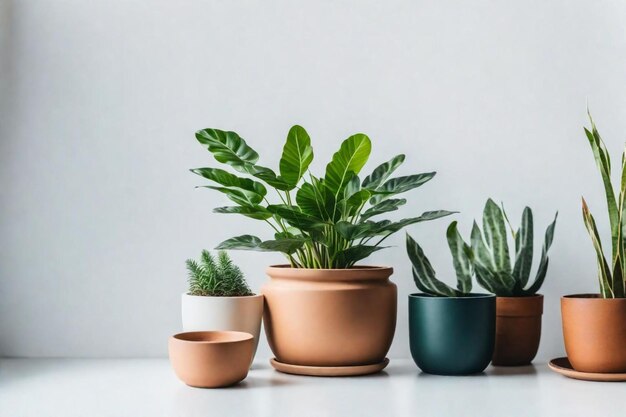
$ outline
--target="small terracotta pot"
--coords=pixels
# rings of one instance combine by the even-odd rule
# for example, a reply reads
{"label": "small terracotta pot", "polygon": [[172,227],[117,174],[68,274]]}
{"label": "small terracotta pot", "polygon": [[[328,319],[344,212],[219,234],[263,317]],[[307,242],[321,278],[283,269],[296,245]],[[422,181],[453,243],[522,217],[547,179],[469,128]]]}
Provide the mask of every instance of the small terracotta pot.
{"label": "small terracotta pot", "polygon": [[177,376],[186,384],[194,387],[211,388],[230,386],[239,382],[247,376],[249,365],[252,359],[254,348],[254,340],[252,335],[244,332],[228,331],[203,331],[181,333],[170,337],[168,345],[170,361]]}
{"label": "small terracotta pot", "polygon": [[393,339],[396,324],[397,302],[397,286],[388,280],[394,269],[387,267],[356,267],[348,269],[300,269],[283,265],[270,267],[266,270],[271,280],[261,289],[265,297],[264,324],[269,344],[279,362],[295,365],[332,367],[362,365],[379,363],[384,360]]}
{"label": "small terracotta pot", "polygon": [[564,342],[569,361],[576,371],[595,373],[611,373],[626,372],[626,298],[610,299],[604,299],[596,294],[581,294],[561,297],[561,306]]}
{"label": "small terracotta pot", "polygon": [[181,297],[182,323],[184,332],[197,331],[204,331],[225,330],[246,332],[252,334],[255,340],[255,352],[258,345],[263,309],[263,295],[229,297],[207,296],[195,296],[184,292]]}
{"label": "small terracotta pot", "polygon": [[496,338],[492,364],[498,366],[518,366],[530,364],[535,357],[540,343],[544,295],[537,294],[529,297],[496,297]]}

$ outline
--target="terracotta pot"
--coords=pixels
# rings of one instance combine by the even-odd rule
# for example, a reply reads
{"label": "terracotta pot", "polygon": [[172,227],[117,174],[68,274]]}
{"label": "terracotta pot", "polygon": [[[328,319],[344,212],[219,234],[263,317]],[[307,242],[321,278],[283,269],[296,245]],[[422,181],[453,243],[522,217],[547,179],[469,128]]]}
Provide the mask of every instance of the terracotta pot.
{"label": "terracotta pot", "polygon": [[530,364],[535,357],[539,346],[541,335],[541,322],[543,310],[543,294],[526,297],[496,297],[496,338],[492,364],[498,366],[518,366]]}
{"label": "terracotta pot", "polygon": [[611,373],[626,372],[626,298],[604,299],[596,294],[581,294],[561,297],[561,307],[564,339],[565,347],[570,363],[576,371],[598,373]]}
{"label": "terracotta pot", "polygon": [[265,297],[264,325],[269,344],[278,361],[288,364],[311,366],[352,366],[378,363],[383,361],[390,347],[395,331],[397,307],[397,286],[388,280],[394,269],[387,267],[357,267],[349,269],[302,269],[281,265],[269,267],[266,271],[270,279],[261,290]]}
{"label": "terracotta pot", "polygon": [[254,352],[256,352],[260,332],[263,309],[263,295],[258,295],[234,297],[223,297],[195,296],[183,292],[181,299],[182,324],[184,332],[197,331],[226,330],[246,332],[252,334],[254,338]]}
{"label": "terracotta pot", "polygon": [[210,388],[230,386],[246,378],[253,354],[254,344],[253,337],[250,333],[230,331],[203,331],[176,334],[169,339],[169,353],[170,361],[176,374],[185,384],[196,387]]}

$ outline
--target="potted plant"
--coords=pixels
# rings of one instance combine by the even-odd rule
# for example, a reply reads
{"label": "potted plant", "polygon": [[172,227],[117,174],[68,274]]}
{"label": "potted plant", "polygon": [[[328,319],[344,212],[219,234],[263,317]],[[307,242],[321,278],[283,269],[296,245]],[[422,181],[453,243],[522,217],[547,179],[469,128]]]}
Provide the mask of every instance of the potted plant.
{"label": "potted plant", "polygon": [[495,295],[489,294],[471,293],[473,269],[471,259],[471,248],[464,243],[457,229],[457,222],[452,222],[447,229],[446,235],[457,277],[457,288],[453,288],[436,278],[435,271],[422,249],[410,235],[406,235],[406,246],[408,255],[413,266],[412,271],[416,286],[422,292],[409,295],[409,333],[411,354],[418,367],[424,372],[443,375],[464,375],[482,372],[490,362],[493,353],[495,333]]}
{"label": "potted plant", "polygon": [[[390,178],[391,174],[404,162],[404,155],[398,155],[374,169],[372,173],[361,180],[358,175],[370,156],[371,142],[365,134],[355,134],[344,141],[327,166],[323,177],[314,176],[308,169],[314,155],[309,136],[303,127],[295,125],[289,130],[279,163],[279,173],[258,164],[259,155],[237,133],[213,129],[200,130],[196,134],[197,140],[209,149],[216,160],[247,176],[241,177],[217,168],[191,169],[197,174],[217,184],[208,187],[226,195],[236,205],[214,209],[216,213],[238,214],[267,223],[273,232],[273,239],[265,240],[249,235],[234,237],[219,244],[217,248],[282,252],[289,264],[272,266],[266,269],[270,280],[262,288],[266,303],[264,319],[266,333],[271,348],[276,357],[275,368],[289,372],[307,374],[341,375],[373,372],[382,368],[395,331],[397,296],[396,286],[388,280],[393,271],[391,267],[356,265],[382,247],[381,243],[390,235],[408,225],[449,215],[449,211],[430,211],[418,216],[397,221],[373,219],[383,214],[396,210],[407,201],[396,196],[422,185],[434,177],[434,172]],[[278,203],[270,203],[267,187],[272,188]]]}
{"label": "potted plant", "polygon": [[237,331],[249,333],[254,337],[254,344],[253,357],[258,344],[263,311],[263,295],[255,295],[250,289],[241,270],[232,261],[226,252],[220,251],[216,259],[210,252],[203,250],[199,263],[191,259],[186,261],[188,273],[188,291],[182,294],[182,323],[184,332],[203,331]]}
{"label": "potted plant", "polygon": [[[544,281],[549,263],[548,251],[552,243],[557,215],[546,231],[539,266],[533,283],[528,286],[533,256],[533,216],[530,208],[526,207],[523,211],[520,227],[515,231],[511,225],[503,207],[499,207],[493,200],[488,199],[483,212],[483,232],[475,221],[471,233],[472,262],[478,284],[486,290],[496,295],[496,334],[494,354],[492,361],[493,365],[508,366],[528,365],[533,360],[538,350],[541,334],[541,318],[543,310],[543,295],[537,293]],[[508,223],[515,246],[515,252],[510,255],[505,222]]]}
{"label": "potted plant", "polygon": [[585,225],[589,233],[596,255],[600,294],[579,294],[562,297],[561,306],[564,341],[568,358],[573,368],[578,372],[609,373],[626,372],[626,212],[626,150],[622,157],[621,182],[617,198],[611,182],[611,166],[609,154],[590,115],[591,129],[584,129],[602,177],[608,209],[611,238],[612,255],[610,264],[605,257],[601,241],[594,218],[589,210],[586,201],[582,198],[582,212]]}

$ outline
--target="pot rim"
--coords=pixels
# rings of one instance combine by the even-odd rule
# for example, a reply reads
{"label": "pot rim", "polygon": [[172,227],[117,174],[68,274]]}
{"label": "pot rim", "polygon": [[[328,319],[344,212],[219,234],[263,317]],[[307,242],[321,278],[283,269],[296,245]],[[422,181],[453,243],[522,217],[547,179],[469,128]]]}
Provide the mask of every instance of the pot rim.
{"label": "pot rim", "polygon": [[368,265],[358,265],[348,268],[295,268],[288,264],[275,264],[267,267],[268,270],[272,269],[285,270],[287,269],[297,271],[318,271],[322,272],[339,271],[373,271],[392,270],[393,272],[393,267],[388,266]]}
{"label": "pot rim", "polygon": [[581,293],[577,294],[572,294],[561,296],[561,300],[575,300],[575,299],[579,300],[605,302],[626,302],[626,298],[604,298],[598,293]]}
{"label": "pot rim", "polygon": [[515,300],[524,299],[543,298],[544,296],[543,294],[539,294],[537,293],[532,295],[526,296],[497,296],[496,294],[496,298],[503,299],[511,299]]}
{"label": "pot rim", "polygon": [[470,293],[463,296],[458,296],[448,297],[432,295],[424,293],[413,293],[409,294],[409,298],[413,298],[417,299],[421,298],[428,299],[455,300],[483,299],[496,298],[495,294],[483,293]]}
{"label": "pot rim", "polygon": [[259,293],[260,294],[256,294],[244,296],[207,296],[193,295],[188,293],[190,292],[183,292],[181,296],[198,298],[213,299],[237,299],[254,298],[263,297],[263,294]]}
{"label": "pot rim", "polygon": [[[196,331],[182,332],[172,335],[170,338],[178,343],[183,343],[193,345],[211,345],[228,344],[244,342],[255,338],[251,333],[239,331],[221,330],[212,330],[210,331]],[[190,340],[184,337],[193,335],[194,334],[202,334],[207,336],[216,335],[223,335],[228,337],[230,339],[224,340]]]}

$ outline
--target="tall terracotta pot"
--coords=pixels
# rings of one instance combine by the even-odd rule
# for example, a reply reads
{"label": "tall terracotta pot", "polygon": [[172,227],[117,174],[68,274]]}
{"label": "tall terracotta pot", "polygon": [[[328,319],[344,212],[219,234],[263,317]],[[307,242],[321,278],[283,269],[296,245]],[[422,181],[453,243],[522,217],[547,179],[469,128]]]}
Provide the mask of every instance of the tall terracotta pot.
{"label": "tall terracotta pot", "polygon": [[264,325],[269,344],[277,360],[283,363],[295,365],[330,367],[375,364],[383,361],[390,347],[395,331],[397,307],[397,286],[388,280],[394,269],[387,267],[356,267],[348,269],[310,269],[292,268],[286,265],[270,266],[266,271],[270,279],[261,290],[265,298]]}
{"label": "tall terracotta pot", "polygon": [[518,366],[530,364],[536,355],[540,343],[543,306],[543,294],[526,297],[496,297],[496,335],[494,352],[491,364],[498,366]]}
{"label": "tall terracotta pot", "polygon": [[596,294],[581,294],[561,297],[561,306],[564,342],[568,358],[574,369],[581,372],[604,373],[626,372],[626,298],[604,299]]}

